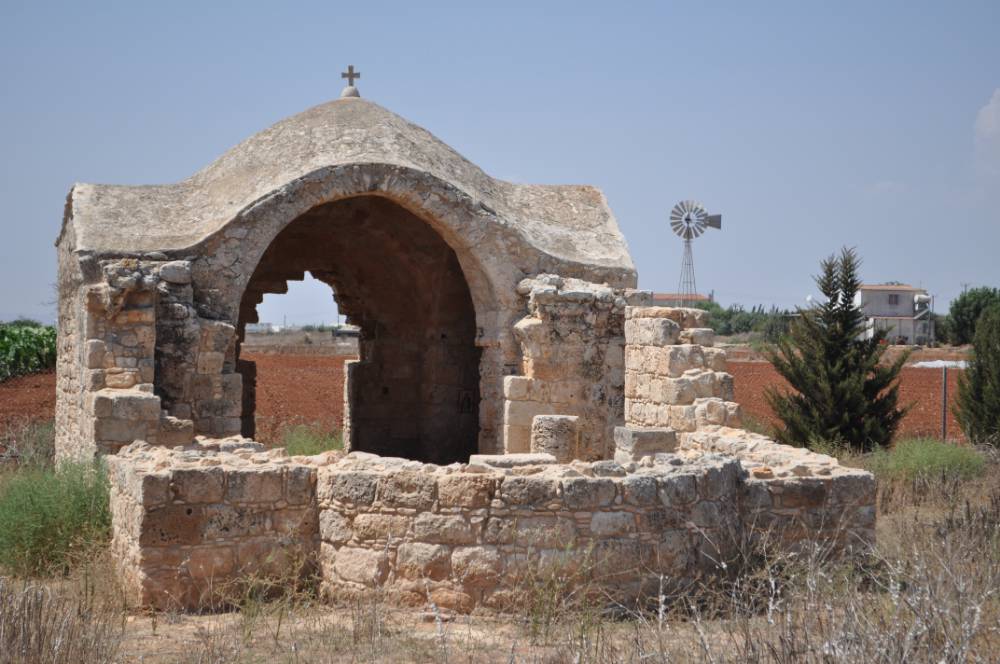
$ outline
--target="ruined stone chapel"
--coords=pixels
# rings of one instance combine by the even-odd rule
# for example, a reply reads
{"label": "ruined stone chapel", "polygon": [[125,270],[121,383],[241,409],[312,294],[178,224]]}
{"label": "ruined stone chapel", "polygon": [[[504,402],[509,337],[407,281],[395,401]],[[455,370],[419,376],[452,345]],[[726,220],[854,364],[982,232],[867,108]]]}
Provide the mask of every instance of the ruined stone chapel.
{"label": "ruined stone chapel", "polygon": [[[332,593],[392,586],[406,602],[433,601],[460,610],[501,604],[507,564],[577,542],[602,552],[609,564],[639,588],[654,567],[682,577],[719,556],[710,533],[748,528],[751,518],[789,524],[804,519],[841,545],[871,540],[874,518],[871,476],[838,466],[832,458],[782,446],[740,429],[730,374],[700,311],[649,306],[650,293],[637,290],[637,273],[605,196],[593,186],[515,184],[494,179],[424,130],[364,98],[350,85],[342,97],[281,121],[244,141],[186,180],[174,184],[143,186],[77,184],[70,190],[58,242],[59,324],[57,455],[62,458],[106,457],[113,485],[114,544],[137,597],[147,605],[196,607],[220,579],[256,571],[294,548],[318,559],[325,588]],[[241,357],[241,342],[265,294],[281,292],[308,273],[330,286],[341,312],[360,329],[360,357],[345,371],[344,453],[292,458],[254,443],[255,365]],[[796,526],[790,542],[816,536]]]}

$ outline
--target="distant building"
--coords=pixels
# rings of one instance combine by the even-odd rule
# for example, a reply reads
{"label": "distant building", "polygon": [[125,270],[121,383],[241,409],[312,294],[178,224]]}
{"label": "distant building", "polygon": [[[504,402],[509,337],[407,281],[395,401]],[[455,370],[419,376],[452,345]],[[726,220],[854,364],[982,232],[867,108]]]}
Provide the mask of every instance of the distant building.
{"label": "distant building", "polygon": [[657,306],[677,307],[690,306],[699,303],[705,303],[714,301],[712,295],[692,294],[687,295],[679,293],[653,293],[652,300],[652,305]]}
{"label": "distant building", "polygon": [[889,343],[927,345],[934,343],[934,323],[932,319],[932,299],[926,290],[899,283],[871,284],[862,285],[855,297],[855,305],[859,307],[866,317],[866,326],[862,336],[867,339],[871,339],[877,330],[886,330]]}

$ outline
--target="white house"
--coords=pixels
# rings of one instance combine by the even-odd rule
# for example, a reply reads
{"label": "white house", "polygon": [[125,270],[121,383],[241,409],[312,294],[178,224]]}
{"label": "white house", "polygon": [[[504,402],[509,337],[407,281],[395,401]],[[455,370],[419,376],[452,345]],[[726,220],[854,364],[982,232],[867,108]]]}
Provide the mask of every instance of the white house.
{"label": "white house", "polygon": [[934,342],[934,324],[931,316],[932,306],[932,299],[926,290],[904,284],[891,283],[887,284],[870,284],[862,285],[855,297],[855,305],[861,309],[866,317],[866,327],[862,338],[871,338],[877,330],[887,330],[887,339],[891,343],[928,345]]}

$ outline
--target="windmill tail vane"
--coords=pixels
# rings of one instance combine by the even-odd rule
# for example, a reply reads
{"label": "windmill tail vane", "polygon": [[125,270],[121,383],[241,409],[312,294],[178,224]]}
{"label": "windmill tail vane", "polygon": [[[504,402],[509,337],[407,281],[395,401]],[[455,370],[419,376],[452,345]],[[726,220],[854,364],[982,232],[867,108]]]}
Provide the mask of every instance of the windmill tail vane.
{"label": "windmill tail vane", "polygon": [[670,214],[670,223],[672,231],[684,240],[684,250],[678,290],[684,306],[692,306],[698,298],[693,258],[692,241],[704,233],[707,228],[721,229],[722,215],[709,215],[703,205],[697,201],[685,200],[675,205]]}

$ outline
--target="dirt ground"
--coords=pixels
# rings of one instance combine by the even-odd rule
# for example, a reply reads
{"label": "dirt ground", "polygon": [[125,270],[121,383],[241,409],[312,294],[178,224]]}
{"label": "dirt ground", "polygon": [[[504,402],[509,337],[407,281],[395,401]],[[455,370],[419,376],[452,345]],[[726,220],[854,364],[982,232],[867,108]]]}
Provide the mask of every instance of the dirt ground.
{"label": "dirt ground", "polygon": [[[341,429],[343,410],[343,363],[354,356],[269,353],[244,354],[258,365],[257,417],[259,438],[264,442],[277,442],[283,423],[315,423],[327,429]],[[903,371],[900,394],[902,404],[912,404],[912,409],[904,420],[901,431],[903,435],[941,435],[941,370],[906,367]],[[53,418],[55,402],[55,373],[49,372],[12,379],[0,384],[0,434],[8,424],[26,419],[44,420]],[[764,398],[764,390],[768,387],[784,385],[784,381],[766,361],[729,361],[729,370],[734,376],[736,399],[750,417],[762,422],[775,422]],[[949,411],[948,436],[949,440],[963,440],[961,432],[953,416]],[[958,370],[949,370],[949,402],[953,403],[957,390]]]}
{"label": "dirt ground", "polygon": [[[899,434],[905,436],[941,436],[941,369],[932,369],[904,367],[900,381],[900,404],[913,406],[902,422]],[[735,400],[742,405],[744,414],[760,422],[774,425],[777,421],[765,400],[765,390],[771,387],[778,388],[787,387],[787,383],[767,361],[729,361],[728,370],[734,376]],[[949,407],[947,431],[947,440],[962,441],[964,437]],[[948,373],[948,403],[953,405],[956,394],[959,370],[951,368]]]}
{"label": "dirt ground", "polygon": [[243,358],[257,363],[257,437],[266,444],[279,441],[281,426],[288,424],[316,424],[327,430],[342,429],[343,407],[344,362],[354,356],[301,355],[297,354],[253,354],[244,353]]}
{"label": "dirt ground", "polygon": [[9,426],[27,421],[48,420],[54,419],[56,395],[56,384],[54,371],[18,377],[0,383],[0,437]]}
{"label": "dirt ground", "polygon": [[[343,413],[343,363],[354,356],[280,354],[244,354],[244,358],[256,361],[258,368],[257,410],[258,436],[264,443],[276,440],[283,424],[316,424],[328,430],[341,429]],[[29,420],[50,420],[54,418],[56,390],[54,371],[16,378],[0,383],[0,436],[10,425]]]}

